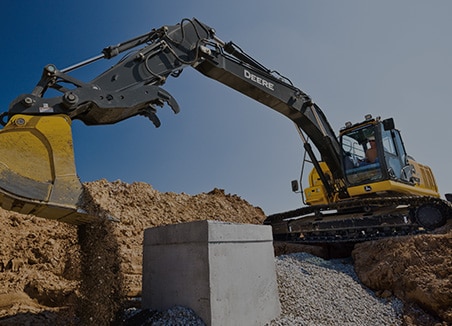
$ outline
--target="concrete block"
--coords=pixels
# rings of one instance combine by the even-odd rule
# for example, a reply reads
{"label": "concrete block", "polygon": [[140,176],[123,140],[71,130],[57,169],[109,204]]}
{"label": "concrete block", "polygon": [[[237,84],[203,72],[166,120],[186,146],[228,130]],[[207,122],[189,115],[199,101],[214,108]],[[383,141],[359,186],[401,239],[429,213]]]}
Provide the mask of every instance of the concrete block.
{"label": "concrete block", "polygon": [[262,325],[280,315],[280,304],[276,276],[271,227],[260,225],[236,224],[213,221],[197,221],[188,223],[178,224],[146,229],[144,234],[142,308],[165,310],[177,305],[191,308],[209,325]]}

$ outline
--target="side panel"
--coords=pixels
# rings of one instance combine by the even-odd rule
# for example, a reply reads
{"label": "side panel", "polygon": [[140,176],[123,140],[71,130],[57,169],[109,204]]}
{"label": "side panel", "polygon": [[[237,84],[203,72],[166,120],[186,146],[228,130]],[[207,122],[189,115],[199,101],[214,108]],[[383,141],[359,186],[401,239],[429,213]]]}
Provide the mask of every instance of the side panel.
{"label": "side panel", "polygon": [[391,180],[384,181],[372,183],[351,187],[347,188],[351,197],[366,196],[373,194],[377,194],[377,196],[382,193],[388,193],[406,195],[420,196],[424,196],[441,197],[437,191],[438,190],[431,189],[418,185],[412,185],[404,183]]}
{"label": "side panel", "polygon": [[418,182],[418,186],[421,188],[424,188],[431,191],[438,192],[438,189],[436,181],[432,171],[430,167],[426,166],[408,158],[408,163],[414,167],[414,172],[412,175],[413,179]]}

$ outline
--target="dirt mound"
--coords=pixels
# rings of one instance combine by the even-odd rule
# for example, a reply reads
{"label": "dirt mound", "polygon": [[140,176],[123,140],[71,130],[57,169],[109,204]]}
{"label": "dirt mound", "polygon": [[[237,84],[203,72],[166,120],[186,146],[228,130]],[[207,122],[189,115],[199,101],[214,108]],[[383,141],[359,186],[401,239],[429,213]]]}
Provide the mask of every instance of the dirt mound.
{"label": "dirt mound", "polygon": [[[219,189],[193,196],[185,194],[161,193],[144,183],[127,184],[119,181],[111,182],[102,180],[86,184],[85,208],[89,213],[100,217],[99,222],[79,227],[35,217],[0,210],[0,226],[2,233],[0,240],[0,325],[36,324],[71,325],[96,325],[109,324],[121,306],[133,303],[133,298],[141,295],[141,275],[143,230],[149,227],[207,219],[239,223],[261,224],[265,218],[263,211],[251,205],[236,195],[230,195]],[[408,325],[428,325],[437,322],[452,323],[452,251],[452,231],[444,227],[443,234],[414,236],[363,243],[356,246],[353,254],[356,270],[363,283],[382,296],[393,294],[414,305],[405,318]],[[307,247],[294,247],[285,244],[279,247],[281,252],[306,251]],[[317,248],[317,254],[321,256],[326,252]]]}
{"label": "dirt mound", "polygon": [[76,227],[27,215],[22,215],[6,211],[0,209],[0,226],[2,233],[0,244],[0,317],[16,315],[11,324],[20,324],[21,318],[44,311],[48,311],[50,321],[52,316],[68,314],[74,316],[74,309],[76,305],[77,291],[80,281],[80,252],[78,243]]}
{"label": "dirt mound", "polygon": [[[382,296],[389,296],[393,294],[407,303],[408,313],[406,317],[407,323],[413,322],[413,319],[424,320],[423,324],[427,325],[440,320],[452,325],[452,231],[443,234],[423,235],[404,237],[361,243],[356,245],[352,254],[355,262],[355,270],[363,284],[372,289]],[[416,313],[418,306],[437,318],[433,322],[424,314]]]}
{"label": "dirt mound", "polygon": [[83,323],[97,325],[104,324],[113,319],[118,308],[129,299],[141,294],[141,275],[143,230],[149,227],[207,219],[243,223],[261,224],[265,218],[263,211],[251,205],[237,195],[230,195],[219,189],[193,196],[173,193],[161,193],[144,183],[127,184],[119,181],[110,183],[105,180],[86,183],[85,209],[90,213],[102,217],[99,222],[79,227],[35,217],[0,210],[0,226],[3,236],[0,242],[0,324],[20,324],[33,316],[35,322],[62,325]]}

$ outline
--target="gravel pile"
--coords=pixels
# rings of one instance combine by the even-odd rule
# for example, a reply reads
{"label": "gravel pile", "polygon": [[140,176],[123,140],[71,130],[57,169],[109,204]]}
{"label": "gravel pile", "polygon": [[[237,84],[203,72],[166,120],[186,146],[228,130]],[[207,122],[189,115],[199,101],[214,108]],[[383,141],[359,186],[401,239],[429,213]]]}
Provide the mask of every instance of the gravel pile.
{"label": "gravel pile", "polygon": [[124,326],[144,326],[148,325],[157,326],[205,326],[205,324],[196,314],[193,310],[180,306],[176,306],[162,312],[150,310],[138,310],[132,309],[125,312],[125,319],[121,325]]}
{"label": "gravel pile", "polygon": [[[373,292],[362,286],[355,273],[351,259],[326,260],[306,253],[293,254],[280,256],[275,259],[278,284],[282,312],[279,318],[271,322],[266,326],[300,326],[353,325],[379,326],[384,325],[402,325],[402,315],[403,303],[396,298],[386,299],[377,298]],[[133,316],[126,321],[125,325],[204,325],[191,309],[180,307],[174,307],[164,312],[144,311],[131,313]]]}
{"label": "gravel pile", "polygon": [[403,303],[396,298],[386,299],[377,298],[373,292],[362,286],[355,273],[351,259],[324,260],[318,257],[304,253],[298,253],[276,257],[276,268],[282,313],[280,317],[270,323],[271,326],[282,325],[295,325],[299,326],[308,325],[402,325],[402,317]]}

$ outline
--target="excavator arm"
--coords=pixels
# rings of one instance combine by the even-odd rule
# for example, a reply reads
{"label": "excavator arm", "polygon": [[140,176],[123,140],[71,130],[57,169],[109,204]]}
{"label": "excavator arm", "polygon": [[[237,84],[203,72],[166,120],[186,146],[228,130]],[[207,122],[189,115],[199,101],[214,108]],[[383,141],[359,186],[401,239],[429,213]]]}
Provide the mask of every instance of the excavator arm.
{"label": "excavator arm", "polygon": [[[180,110],[175,99],[161,87],[169,77],[178,77],[184,68],[190,67],[258,101],[291,119],[298,129],[312,160],[317,163],[319,175],[331,196],[337,191],[334,182],[325,176],[304,134],[312,141],[331,172],[335,180],[343,180],[340,156],[340,146],[332,129],[323,113],[307,94],[291,84],[289,80],[266,68],[231,42],[225,43],[216,36],[214,30],[196,19],[184,19],[177,25],[165,26],[117,45],[105,48],[98,56],[61,70],[50,64],[44,68],[41,79],[31,93],[21,95],[11,103],[8,112],[1,115],[1,121],[5,126],[0,132],[0,181],[0,203],[3,208],[76,224],[88,222],[91,218],[83,210],[83,188],[75,171],[70,124],[75,118],[89,125],[112,124],[139,115],[149,118],[157,128],[161,124],[156,114],[158,108],[168,104],[176,114]],[[101,59],[109,59],[128,51],[119,62],[90,82],[85,83],[69,75],[71,71]],[[50,89],[60,92],[59,96],[46,99],[45,94]]]}

